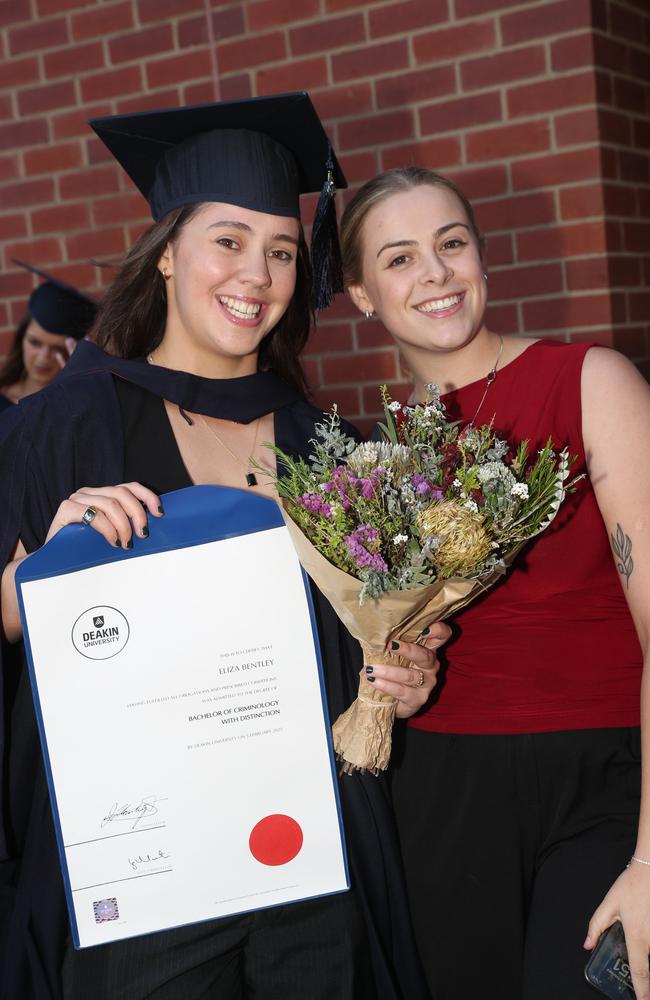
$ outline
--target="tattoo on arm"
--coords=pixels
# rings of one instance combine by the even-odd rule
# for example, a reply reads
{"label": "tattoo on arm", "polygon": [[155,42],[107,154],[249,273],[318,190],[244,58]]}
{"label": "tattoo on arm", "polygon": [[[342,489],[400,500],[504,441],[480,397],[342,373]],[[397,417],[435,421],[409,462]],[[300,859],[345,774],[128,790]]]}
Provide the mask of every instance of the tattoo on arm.
{"label": "tattoo on arm", "polygon": [[610,534],[612,548],[616,557],[618,570],[626,579],[628,590],[629,588],[629,580],[633,571],[634,565],[631,554],[632,548],[632,542],[628,535],[624,533],[621,525],[617,523],[615,535]]}

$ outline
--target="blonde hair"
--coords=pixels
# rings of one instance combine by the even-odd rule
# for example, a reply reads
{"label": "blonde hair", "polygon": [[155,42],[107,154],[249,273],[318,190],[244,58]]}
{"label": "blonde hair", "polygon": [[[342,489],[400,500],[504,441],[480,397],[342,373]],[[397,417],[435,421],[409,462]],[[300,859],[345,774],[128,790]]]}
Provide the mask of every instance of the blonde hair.
{"label": "blonde hair", "polygon": [[345,285],[362,284],[362,231],[365,220],[369,212],[373,207],[394,194],[410,190],[420,186],[444,187],[452,192],[460,200],[466,213],[470,228],[476,238],[481,252],[483,252],[485,241],[478,228],[472,206],[464,192],[450,179],[427,168],[419,167],[407,167],[393,169],[379,174],[363,185],[353,197],[345,209],[341,218],[340,237]]}

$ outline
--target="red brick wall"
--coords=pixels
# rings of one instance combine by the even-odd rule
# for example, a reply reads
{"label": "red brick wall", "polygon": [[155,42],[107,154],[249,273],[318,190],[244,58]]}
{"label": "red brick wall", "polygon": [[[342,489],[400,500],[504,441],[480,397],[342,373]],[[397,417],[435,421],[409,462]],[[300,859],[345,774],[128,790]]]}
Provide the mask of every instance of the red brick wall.
{"label": "red brick wall", "polygon": [[[650,375],[649,325],[650,305],[650,13],[645,0],[254,0],[237,4],[213,0],[0,0],[0,245],[0,350],[5,347],[33,282],[10,263],[18,255],[90,290],[106,285],[111,273],[89,261],[118,259],[148,219],[144,203],[84,124],[91,115],[304,88],[309,89],[336,145],[352,188],[381,168],[414,162],[430,165],[459,179],[476,203],[479,222],[489,236],[491,325],[501,331],[597,340],[623,349]],[[365,424],[376,410],[376,383],[401,381],[396,352],[380,323],[363,321],[342,297],[320,321],[306,358],[309,375],[323,404],[336,397],[345,413]]]}

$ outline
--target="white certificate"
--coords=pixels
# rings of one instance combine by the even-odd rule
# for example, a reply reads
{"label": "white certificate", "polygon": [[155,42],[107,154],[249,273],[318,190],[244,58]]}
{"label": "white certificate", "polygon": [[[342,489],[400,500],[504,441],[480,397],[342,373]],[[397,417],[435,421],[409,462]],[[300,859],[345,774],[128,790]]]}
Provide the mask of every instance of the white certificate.
{"label": "white certificate", "polygon": [[88,526],[71,525],[21,565],[17,578],[29,660],[75,946],[82,947],[231,914],[345,890],[349,884],[317,642],[307,583],[276,505],[258,496],[218,487],[195,487],[165,496],[165,517],[150,520],[151,537],[136,540],[133,551],[113,550]]}

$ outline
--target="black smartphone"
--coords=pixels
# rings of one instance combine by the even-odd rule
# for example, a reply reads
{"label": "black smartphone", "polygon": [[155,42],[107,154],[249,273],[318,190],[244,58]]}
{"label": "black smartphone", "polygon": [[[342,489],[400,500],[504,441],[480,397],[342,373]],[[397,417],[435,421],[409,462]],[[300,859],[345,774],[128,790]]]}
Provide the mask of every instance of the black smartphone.
{"label": "black smartphone", "polygon": [[585,968],[585,975],[588,982],[612,1000],[633,1000],[636,996],[633,988],[623,928],[621,923],[617,921],[602,934],[589,959]]}

